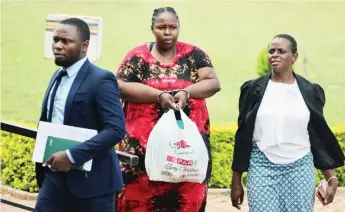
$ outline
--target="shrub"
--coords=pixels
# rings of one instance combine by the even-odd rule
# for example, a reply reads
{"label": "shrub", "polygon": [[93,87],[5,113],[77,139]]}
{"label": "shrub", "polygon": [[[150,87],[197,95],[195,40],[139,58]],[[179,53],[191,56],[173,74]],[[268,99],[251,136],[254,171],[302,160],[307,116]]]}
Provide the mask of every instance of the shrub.
{"label": "shrub", "polygon": [[271,71],[271,68],[269,64],[267,54],[268,56],[268,47],[264,47],[266,48],[261,49],[258,56],[256,66],[256,73],[258,76],[262,76],[265,75]]}
{"label": "shrub", "polygon": [[213,161],[212,162],[212,169],[211,178],[209,184],[210,187],[225,188],[229,187],[230,185],[232,173],[231,168],[232,158],[234,143],[234,136],[233,132],[229,131],[221,131],[213,130],[211,134],[211,148]]}
{"label": "shrub", "polygon": [[[332,129],[343,151],[344,153],[345,151],[345,125],[336,124]],[[337,169],[336,170],[336,175],[338,179],[339,183],[339,186],[344,187],[345,187],[345,166],[342,167]],[[320,180],[324,178],[324,177],[321,171],[320,170],[316,170],[316,176],[317,184],[319,184]]]}
{"label": "shrub", "polygon": [[[2,173],[1,178],[2,182],[15,188],[31,192],[37,192],[38,189],[36,185],[34,164],[32,161],[32,154],[34,146],[34,140],[24,137],[8,133],[1,131],[2,141],[2,152],[1,163]],[[211,134],[211,142],[213,158],[213,170],[209,184],[210,188],[229,188],[231,181],[232,174],[231,167],[234,142],[234,133],[236,130],[236,125],[221,125],[212,127]],[[333,130],[344,152],[345,152],[345,125],[336,125]],[[341,167],[336,170],[337,176],[339,180],[340,186],[345,186],[345,167]],[[316,171],[317,175],[317,185],[323,177],[322,173],[320,171]],[[243,181],[245,186],[246,182],[244,173]],[[34,125],[29,126],[34,128]]]}
{"label": "shrub", "polygon": [[[2,138],[1,151],[2,155],[1,160],[1,171],[2,169],[1,177],[1,181],[6,184],[17,189],[32,192],[37,192],[38,188],[36,184],[35,171],[34,162],[32,161],[32,157],[34,146],[34,139],[32,139],[14,134],[1,131],[1,140]],[[34,125],[30,126],[34,128]]]}

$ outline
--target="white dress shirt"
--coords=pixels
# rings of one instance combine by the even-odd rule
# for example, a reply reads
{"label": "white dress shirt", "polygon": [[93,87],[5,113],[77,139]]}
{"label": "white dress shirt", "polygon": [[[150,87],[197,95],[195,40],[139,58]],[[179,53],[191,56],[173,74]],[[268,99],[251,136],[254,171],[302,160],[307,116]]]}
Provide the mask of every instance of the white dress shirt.
{"label": "white dress shirt", "polygon": [[292,163],[303,157],[310,152],[310,143],[308,129],[307,129],[310,117],[310,113],[302,96],[296,81],[292,84],[281,83],[273,82],[271,79],[268,84],[259,109],[257,115],[255,124],[253,140],[257,142],[258,147],[266,156],[270,161],[276,164],[287,164]]}
{"label": "white dress shirt", "polygon": [[[57,90],[54,101],[51,124],[52,123],[63,124],[64,120],[64,118],[65,106],[68,95],[72,85],[80,69],[87,59],[87,57],[84,57],[66,69],[67,73],[67,75],[63,77],[62,76],[61,82]],[[52,92],[53,89],[51,89],[48,99],[47,110],[47,117],[49,113],[50,104],[50,100]],[[69,158],[72,163],[76,163],[75,162],[69,150],[65,150]],[[61,67],[59,71],[63,70],[62,69]],[[55,82],[53,86],[52,88],[54,88]]]}

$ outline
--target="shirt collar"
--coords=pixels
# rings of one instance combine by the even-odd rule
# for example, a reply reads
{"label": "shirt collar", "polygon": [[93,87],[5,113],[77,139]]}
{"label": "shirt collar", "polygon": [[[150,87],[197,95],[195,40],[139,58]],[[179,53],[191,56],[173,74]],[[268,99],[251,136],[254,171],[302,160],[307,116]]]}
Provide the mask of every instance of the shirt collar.
{"label": "shirt collar", "polygon": [[[66,69],[68,76],[69,77],[71,77],[77,74],[80,69],[87,59],[87,57],[85,57],[81,59]],[[64,69],[61,66],[60,70]]]}

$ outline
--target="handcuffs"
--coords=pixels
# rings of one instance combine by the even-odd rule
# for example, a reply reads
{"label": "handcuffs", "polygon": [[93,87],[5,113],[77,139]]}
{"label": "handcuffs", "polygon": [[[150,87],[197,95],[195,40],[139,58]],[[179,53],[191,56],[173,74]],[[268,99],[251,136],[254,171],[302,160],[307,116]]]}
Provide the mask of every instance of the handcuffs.
{"label": "handcuffs", "polygon": [[179,89],[177,90],[163,91],[159,92],[159,94],[157,96],[157,102],[160,103],[160,97],[163,93],[167,93],[173,96],[177,94],[178,92],[183,91],[187,93],[187,101],[190,97],[190,95],[189,91],[188,91],[185,89]]}

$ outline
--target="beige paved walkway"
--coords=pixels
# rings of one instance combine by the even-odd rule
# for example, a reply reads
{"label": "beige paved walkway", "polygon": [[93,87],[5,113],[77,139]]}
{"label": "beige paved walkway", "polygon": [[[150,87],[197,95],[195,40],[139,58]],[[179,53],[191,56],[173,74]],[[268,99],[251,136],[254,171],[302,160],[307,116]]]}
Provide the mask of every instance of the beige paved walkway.
{"label": "beige paved walkway", "polygon": [[[224,193],[216,194],[212,194],[212,193],[208,195],[208,203],[206,211],[209,212],[249,212],[246,197],[241,210],[232,207],[229,195],[227,193],[223,192]],[[345,187],[338,189],[337,194],[332,204],[327,206],[323,206],[319,201],[317,198],[315,201],[315,212],[345,212]]]}
{"label": "beige paved walkway", "polygon": [[[208,199],[208,203],[206,211],[208,212],[249,212],[246,199],[241,211],[236,209],[231,206],[230,199],[227,192],[217,191],[211,190]],[[324,207],[320,204],[318,200],[316,200],[315,205],[315,212],[345,212],[345,188],[339,188],[335,199],[333,204]],[[22,204],[33,207],[36,201],[27,201],[16,199],[10,196],[6,195],[1,195],[3,198]],[[18,209],[11,206],[5,204],[1,204],[1,212],[24,212],[25,210]]]}

